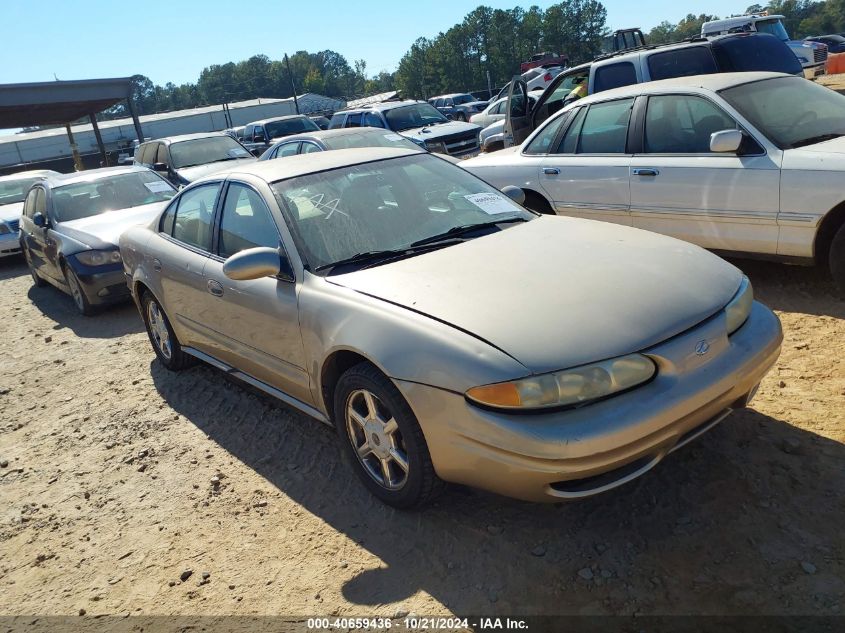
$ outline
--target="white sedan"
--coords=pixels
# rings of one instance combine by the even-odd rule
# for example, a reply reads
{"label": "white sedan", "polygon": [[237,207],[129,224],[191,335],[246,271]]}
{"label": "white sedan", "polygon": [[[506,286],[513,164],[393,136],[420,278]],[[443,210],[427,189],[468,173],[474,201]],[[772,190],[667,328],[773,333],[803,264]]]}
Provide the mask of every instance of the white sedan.
{"label": "white sedan", "polygon": [[740,255],[763,256],[793,263],[827,265],[844,292],[845,286],[845,96],[801,78],[775,73],[736,73],[679,78],[624,87],[578,100],[549,119],[519,146],[466,161],[461,165],[498,187],[517,185],[526,192],[526,206],[538,211],[618,223],[674,236],[713,250]]}

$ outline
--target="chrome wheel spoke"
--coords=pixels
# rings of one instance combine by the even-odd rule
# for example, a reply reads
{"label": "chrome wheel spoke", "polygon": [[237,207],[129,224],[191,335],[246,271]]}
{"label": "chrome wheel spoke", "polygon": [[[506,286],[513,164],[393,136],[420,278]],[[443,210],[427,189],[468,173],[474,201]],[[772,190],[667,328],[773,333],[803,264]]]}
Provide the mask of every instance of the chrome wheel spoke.
{"label": "chrome wheel spoke", "polygon": [[378,416],[377,407],[375,401],[372,394],[368,391],[363,391],[362,394],[367,407],[367,419],[374,419]]}
{"label": "chrome wheel spoke", "polygon": [[399,449],[395,448],[390,448],[390,456],[393,461],[407,474],[409,469],[407,458]]}
{"label": "chrome wheel spoke", "polygon": [[366,441],[361,445],[356,448],[358,454],[362,459],[370,455],[372,452],[370,445]]}
{"label": "chrome wheel spoke", "polygon": [[380,462],[384,485],[387,487],[394,487],[391,476],[390,465],[390,459],[381,459]]}
{"label": "chrome wheel spoke", "polygon": [[388,436],[392,436],[398,429],[398,425],[395,419],[391,417],[384,425],[384,433]]}
{"label": "chrome wheel spoke", "polygon": [[354,421],[357,425],[363,429],[367,421],[356,411],[350,406],[348,410],[348,414],[352,421]]}

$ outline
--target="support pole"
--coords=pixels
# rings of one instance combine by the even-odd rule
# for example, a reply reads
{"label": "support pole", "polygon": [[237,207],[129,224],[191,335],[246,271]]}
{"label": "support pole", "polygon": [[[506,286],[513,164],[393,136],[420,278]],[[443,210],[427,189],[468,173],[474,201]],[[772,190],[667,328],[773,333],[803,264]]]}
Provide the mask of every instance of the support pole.
{"label": "support pole", "polygon": [[108,157],[97,122],[96,117],[94,113],[89,113],[89,117],[95,136],[102,158],[102,166],[107,167],[109,166]]}
{"label": "support pole", "polygon": [[133,122],[139,144],[144,142],[143,132],[141,126],[131,95],[129,95],[126,100]]}
{"label": "support pole", "polygon": [[73,135],[70,123],[66,123],[65,126],[67,135],[69,140],[72,153],[75,171],[79,172],[84,170],[78,148]]}
{"label": "support pole", "polygon": [[300,114],[297,97],[296,95],[296,91],[290,66],[289,61],[287,54],[285,54],[285,61],[287,68],[289,76],[289,80],[294,100],[296,113]]}

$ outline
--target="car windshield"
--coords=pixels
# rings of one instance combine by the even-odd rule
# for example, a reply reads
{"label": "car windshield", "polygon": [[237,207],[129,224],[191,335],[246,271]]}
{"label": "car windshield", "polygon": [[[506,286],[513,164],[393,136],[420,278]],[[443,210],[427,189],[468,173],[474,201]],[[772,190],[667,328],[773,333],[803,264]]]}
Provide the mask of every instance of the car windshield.
{"label": "car windshield", "polygon": [[40,180],[39,178],[22,178],[20,179],[0,181],[0,206],[10,204],[18,203],[23,201],[31,186]]}
{"label": "car windshield", "polygon": [[358,132],[358,131],[335,136],[323,139],[323,143],[331,150],[368,147],[391,147],[411,149],[420,151],[420,147],[411,141],[398,134],[386,130],[374,133]]}
{"label": "car windshield", "polygon": [[320,129],[318,125],[306,117],[296,118],[279,121],[273,121],[265,124],[265,129],[270,139],[305,132],[316,131]]}
{"label": "car windshield", "polygon": [[461,168],[429,154],[419,154],[345,167],[277,182],[273,188],[301,251],[311,270],[317,270],[362,254],[409,249],[419,241],[432,242],[451,231],[472,225],[530,220],[536,217],[486,183]]}
{"label": "car windshield", "polygon": [[417,127],[434,124],[448,122],[447,118],[431,105],[427,103],[419,103],[410,105],[398,107],[385,112],[385,117],[391,129],[395,131],[401,131]]}
{"label": "car windshield", "polygon": [[146,170],[142,172],[130,172],[57,187],[53,188],[53,204],[52,213],[56,222],[65,222],[93,216],[111,211],[125,209],[167,200],[177,194],[172,185],[153,172]]}
{"label": "car windshield", "polygon": [[173,167],[177,169],[216,162],[250,157],[249,152],[233,138],[227,135],[215,136],[176,142],[170,145],[170,151]]}
{"label": "car windshield", "polygon": [[722,97],[781,149],[796,148],[845,135],[845,96],[830,89],[798,77],[779,77],[740,85],[719,91]]}
{"label": "car windshield", "polygon": [[767,20],[757,21],[755,25],[757,31],[760,32],[772,34],[782,41],[788,41],[789,37],[780,19],[773,19],[771,20]]}
{"label": "car windshield", "polygon": [[453,98],[453,103],[456,105],[461,105],[467,103],[473,102],[476,100],[472,95],[467,94],[463,95],[459,95]]}

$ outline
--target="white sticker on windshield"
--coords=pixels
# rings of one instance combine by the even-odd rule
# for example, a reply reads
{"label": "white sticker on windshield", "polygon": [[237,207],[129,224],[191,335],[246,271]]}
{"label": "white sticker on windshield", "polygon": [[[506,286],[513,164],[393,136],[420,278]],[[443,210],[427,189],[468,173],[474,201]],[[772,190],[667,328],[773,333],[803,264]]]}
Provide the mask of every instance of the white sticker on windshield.
{"label": "white sticker on windshield", "polygon": [[386,139],[393,142],[400,141],[404,138],[403,137],[397,134],[391,133],[389,134],[385,134],[384,137]]}
{"label": "white sticker on windshield", "polygon": [[159,180],[160,181],[145,182],[144,184],[148,190],[154,193],[167,192],[172,191],[172,186],[166,182]]}
{"label": "white sticker on windshield", "polygon": [[513,204],[507,199],[495,194],[489,193],[479,193],[475,194],[464,195],[465,199],[472,203],[489,215],[494,215],[504,213],[512,213],[514,210]]}

